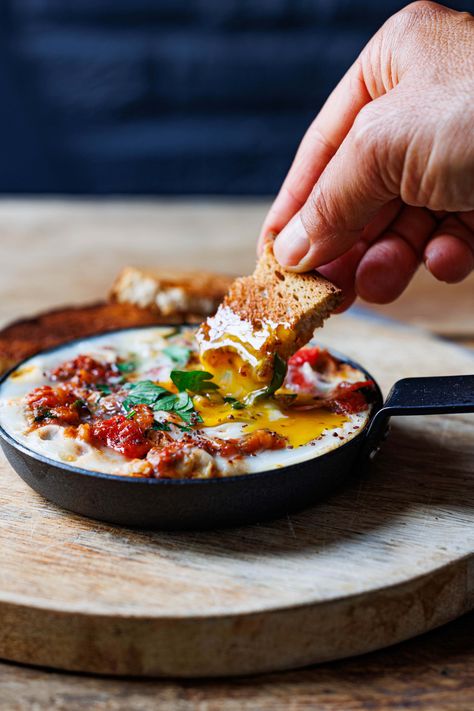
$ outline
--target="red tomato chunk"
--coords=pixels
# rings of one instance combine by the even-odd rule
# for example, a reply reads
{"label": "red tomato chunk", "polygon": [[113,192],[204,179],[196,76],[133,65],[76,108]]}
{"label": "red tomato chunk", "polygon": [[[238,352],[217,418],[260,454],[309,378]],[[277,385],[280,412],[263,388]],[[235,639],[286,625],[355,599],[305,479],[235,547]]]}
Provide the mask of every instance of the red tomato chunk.
{"label": "red tomato chunk", "polygon": [[333,397],[333,409],[337,412],[341,412],[345,414],[354,414],[363,411],[367,406],[367,398],[361,390],[366,388],[373,389],[374,385],[373,381],[368,380],[352,383],[348,382],[344,382],[338,385],[337,389]]}
{"label": "red tomato chunk", "polygon": [[305,348],[302,348],[289,358],[288,362],[288,366],[300,366],[308,362],[313,368],[315,366],[320,356],[321,350],[317,347],[309,347]]}
{"label": "red tomato chunk", "polygon": [[40,426],[48,422],[65,425],[78,425],[80,422],[81,402],[74,393],[69,390],[61,388],[53,389],[52,387],[45,385],[34,390],[26,396],[26,405],[31,417],[36,424]]}
{"label": "red tomato chunk", "polygon": [[52,380],[66,381],[78,385],[94,385],[100,383],[105,383],[112,378],[117,378],[119,372],[114,364],[102,363],[87,355],[80,355],[72,360],[64,363],[51,372],[50,376]]}
{"label": "red tomato chunk", "polygon": [[[144,458],[153,444],[146,438],[146,430],[153,424],[153,414],[148,406],[140,405],[135,410],[142,409],[129,419],[123,415],[116,415],[111,418],[94,423],[92,427],[92,438],[97,442],[111,448],[129,458]],[[150,411],[151,417],[145,412],[143,408]]]}

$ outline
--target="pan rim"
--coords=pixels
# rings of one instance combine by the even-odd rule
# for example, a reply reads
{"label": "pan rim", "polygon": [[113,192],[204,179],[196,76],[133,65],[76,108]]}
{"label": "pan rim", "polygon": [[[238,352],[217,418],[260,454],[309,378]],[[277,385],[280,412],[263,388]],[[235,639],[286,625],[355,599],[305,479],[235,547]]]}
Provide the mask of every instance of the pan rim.
{"label": "pan rim", "polygon": [[[336,350],[330,349],[331,353],[346,363],[358,369],[374,383],[376,396],[375,400],[366,422],[362,428],[355,436],[325,453],[297,462],[272,469],[266,469],[259,471],[205,479],[201,478],[188,479],[184,478],[170,479],[150,478],[111,474],[104,472],[86,469],[52,459],[28,447],[17,440],[0,424],[0,438],[18,451],[30,458],[43,464],[63,470],[68,473],[95,478],[122,482],[126,484],[132,484],[152,486],[184,486],[189,485],[193,486],[214,485],[225,482],[232,483],[246,481],[272,476],[289,470],[293,467],[298,466],[324,458],[328,458],[348,446],[365,437],[369,425],[376,413],[383,403],[383,397],[378,382],[367,370],[358,363]],[[44,349],[21,360],[5,372],[0,378],[0,389],[9,378],[11,374],[35,357],[42,355],[48,355],[82,342],[110,335],[136,330],[149,330],[157,328],[194,328],[198,325],[186,322],[177,323],[133,326],[106,331],[81,338],[76,338],[52,347]]]}

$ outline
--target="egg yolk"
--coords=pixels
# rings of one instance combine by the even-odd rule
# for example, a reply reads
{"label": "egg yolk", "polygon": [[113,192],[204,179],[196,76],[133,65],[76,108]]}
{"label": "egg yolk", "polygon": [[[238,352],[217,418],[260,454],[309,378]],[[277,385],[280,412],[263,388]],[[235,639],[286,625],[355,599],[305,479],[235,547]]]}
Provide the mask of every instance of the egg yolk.
{"label": "egg yolk", "polygon": [[[250,394],[262,389],[271,383],[274,369],[274,355],[282,346],[284,351],[294,342],[295,334],[288,325],[261,321],[257,326],[241,319],[226,306],[221,306],[215,315],[206,322],[197,333],[202,367],[213,375],[213,379],[218,385],[221,393],[240,401]],[[241,409],[232,408],[232,403],[223,402],[221,398],[196,396],[194,400],[196,409],[202,418],[204,427],[214,427],[225,423],[234,422],[242,424],[242,433],[247,434],[259,429],[266,429],[285,437],[290,447],[299,447],[317,438],[327,429],[339,428],[349,420],[346,416],[334,413],[322,408],[285,407],[275,399],[255,400]]]}
{"label": "egg yolk", "polygon": [[275,353],[279,352],[282,345],[294,342],[295,334],[288,324],[277,324],[270,321],[262,320],[255,324],[242,319],[227,306],[221,306],[215,315],[211,317],[201,326],[196,335],[200,350],[200,360],[204,369],[212,373],[215,381],[224,392],[237,398],[241,398],[253,391],[261,389],[270,383],[273,375]]}
{"label": "egg yolk", "polygon": [[334,413],[322,408],[306,409],[281,409],[276,402],[270,401],[256,402],[251,406],[241,410],[236,410],[228,403],[214,401],[205,397],[200,396],[194,398],[195,407],[203,419],[203,427],[213,427],[226,423],[233,422],[242,423],[242,431],[244,435],[259,429],[267,429],[287,438],[289,446],[299,447],[318,437],[326,430],[340,427],[350,419],[346,416]]}
{"label": "egg yolk", "polygon": [[243,397],[252,391],[257,390],[265,386],[267,379],[262,372],[264,369],[264,363],[253,365],[247,360],[233,350],[226,348],[221,348],[217,349],[205,351],[201,357],[201,363],[204,368],[213,375],[214,380],[219,386],[224,393],[238,399]]}

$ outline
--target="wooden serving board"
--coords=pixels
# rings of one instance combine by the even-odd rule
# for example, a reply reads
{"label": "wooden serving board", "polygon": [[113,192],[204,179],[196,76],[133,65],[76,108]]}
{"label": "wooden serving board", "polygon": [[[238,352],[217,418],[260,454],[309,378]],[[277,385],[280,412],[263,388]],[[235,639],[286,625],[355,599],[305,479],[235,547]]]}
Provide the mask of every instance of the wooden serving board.
{"label": "wooden serving board", "polygon": [[[249,527],[205,533],[164,533],[120,528],[81,518],[59,509],[38,496],[20,480],[2,458],[0,465],[0,658],[71,670],[123,675],[164,676],[236,675],[295,667],[361,653],[395,643],[449,621],[474,606],[474,415],[457,416],[400,418],[393,422],[392,433],[369,474],[323,504],[277,521]],[[363,362],[386,390],[401,376],[472,373],[474,360],[471,353],[413,329],[354,314],[333,318],[321,333],[321,341]]]}

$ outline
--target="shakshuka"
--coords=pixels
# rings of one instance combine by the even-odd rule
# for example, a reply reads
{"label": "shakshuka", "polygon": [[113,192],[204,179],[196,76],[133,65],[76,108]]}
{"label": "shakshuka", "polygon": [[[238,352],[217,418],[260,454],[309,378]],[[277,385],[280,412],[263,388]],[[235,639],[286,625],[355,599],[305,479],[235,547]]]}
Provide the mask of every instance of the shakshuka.
{"label": "shakshuka", "polygon": [[225,387],[225,378],[216,378],[202,366],[194,328],[164,326],[123,331],[83,340],[31,358],[11,373],[0,389],[0,424],[7,433],[30,450],[49,458],[82,469],[123,476],[155,478],[212,478],[279,468],[324,454],[353,438],[366,425],[375,386],[364,374],[313,343],[299,350],[286,363],[275,360],[273,378],[268,387],[236,397],[236,391]]}

